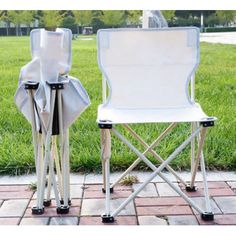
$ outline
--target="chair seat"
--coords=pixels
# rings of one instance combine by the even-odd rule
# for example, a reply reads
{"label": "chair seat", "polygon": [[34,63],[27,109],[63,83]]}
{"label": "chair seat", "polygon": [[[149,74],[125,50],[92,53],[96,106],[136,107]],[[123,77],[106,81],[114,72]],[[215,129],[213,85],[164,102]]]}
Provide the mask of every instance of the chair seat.
{"label": "chair seat", "polygon": [[216,117],[208,117],[203,111],[199,104],[196,103],[187,107],[177,108],[171,108],[149,109],[126,109],[128,108],[123,109],[111,108],[106,106],[102,104],[98,106],[98,112],[97,123],[121,124],[132,123],[153,123],[185,122],[197,122],[211,120],[216,120]]}

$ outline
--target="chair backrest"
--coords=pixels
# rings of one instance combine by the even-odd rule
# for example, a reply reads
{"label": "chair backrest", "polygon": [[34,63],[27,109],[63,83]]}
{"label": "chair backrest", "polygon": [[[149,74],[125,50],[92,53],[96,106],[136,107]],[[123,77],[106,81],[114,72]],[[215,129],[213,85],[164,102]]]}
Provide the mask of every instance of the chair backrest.
{"label": "chair backrest", "polygon": [[70,71],[71,65],[71,45],[72,35],[71,30],[67,29],[61,29],[59,28],[54,31],[47,31],[44,29],[38,29],[31,31],[31,53],[33,59],[38,58],[40,61],[41,78],[44,80],[55,81],[58,79],[59,74],[66,74]]}
{"label": "chair backrest", "polygon": [[140,108],[165,108],[182,107],[191,105],[189,93],[189,83],[199,63],[199,32],[198,28],[192,27],[187,27],[183,28],[147,29],[109,29],[99,30],[98,35],[98,62],[103,75],[106,79],[109,87],[109,94],[106,105],[114,108],[127,108],[131,109]]}

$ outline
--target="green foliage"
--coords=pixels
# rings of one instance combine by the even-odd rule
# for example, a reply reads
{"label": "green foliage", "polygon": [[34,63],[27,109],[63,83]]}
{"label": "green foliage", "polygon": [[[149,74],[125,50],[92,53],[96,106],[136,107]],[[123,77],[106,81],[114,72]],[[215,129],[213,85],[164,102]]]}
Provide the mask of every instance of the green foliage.
{"label": "green foliage", "polygon": [[60,14],[60,11],[54,10],[46,10],[42,12],[44,13],[43,14],[42,19],[44,23],[44,25],[47,30],[51,30],[53,31],[59,26],[60,26],[61,23],[63,19],[63,15]]}
{"label": "green foliage", "polygon": [[142,15],[142,11],[140,10],[130,10],[126,12],[128,13],[127,16],[128,22],[133,25],[138,25],[142,23],[141,20]]}
{"label": "green foliage", "polygon": [[74,16],[77,24],[79,24],[81,26],[90,26],[92,19],[92,11],[87,10],[83,10],[77,11],[79,10],[74,10],[73,13]]}
{"label": "green foliage", "polygon": [[76,34],[77,32],[77,25],[75,21],[75,18],[71,16],[68,16],[64,18],[63,19],[61,23],[60,27],[65,28],[67,28],[71,30],[73,34]]}
{"label": "green foliage", "polygon": [[[201,43],[201,56],[200,65],[196,75],[196,99],[201,105],[206,114],[218,117],[215,127],[209,128],[204,150],[207,168],[212,169],[235,170],[236,166],[236,115],[236,45],[228,45]],[[31,126],[23,116],[17,109],[14,103],[14,95],[18,85],[18,80],[20,68],[31,60],[29,42],[29,37],[0,37],[0,80],[1,84],[0,101],[1,114],[0,115],[0,174],[21,174],[35,171],[34,165],[33,148],[31,132]],[[72,45],[73,58],[72,59],[73,64],[70,74],[78,78],[88,92],[91,100],[91,105],[76,121],[70,128],[70,155],[71,171],[97,172],[101,171],[100,150],[100,133],[96,123],[97,107],[102,102],[101,90],[102,92],[101,73],[98,68],[97,59],[96,41],[94,36],[89,36],[94,38],[94,40],[73,40]],[[112,140],[112,149],[111,168],[113,171],[123,170],[129,166],[136,158],[135,154],[114,137]],[[190,133],[190,126],[185,124],[180,124],[160,144],[155,150],[165,159]],[[145,124],[141,125],[132,125],[132,127],[149,145],[167,126],[167,124]],[[190,149],[186,148],[172,163],[172,167],[178,170],[189,169],[190,163]],[[127,136],[136,147],[141,151],[145,149],[140,145],[125,131],[118,126],[119,131]],[[147,170],[146,164],[140,163],[138,169]],[[153,159],[149,154],[148,156],[152,161]]]}
{"label": "green foliage", "polygon": [[162,10],[161,12],[167,21],[169,21],[173,19],[175,15],[175,10]]}
{"label": "green foliage", "polygon": [[122,26],[125,22],[125,12],[120,10],[119,11],[117,10],[112,11],[108,10],[110,11],[103,11],[103,15],[102,13],[101,19],[106,26],[109,27],[118,27]]}
{"label": "green foliage", "polygon": [[235,32],[236,31],[236,27],[213,27],[211,28],[210,26],[209,28],[205,28],[204,31],[207,32]]}
{"label": "green foliage", "polygon": [[232,21],[236,19],[236,11],[234,10],[226,10],[224,11],[220,10],[216,12],[216,14],[219,18],[222,24],[227,25]]}

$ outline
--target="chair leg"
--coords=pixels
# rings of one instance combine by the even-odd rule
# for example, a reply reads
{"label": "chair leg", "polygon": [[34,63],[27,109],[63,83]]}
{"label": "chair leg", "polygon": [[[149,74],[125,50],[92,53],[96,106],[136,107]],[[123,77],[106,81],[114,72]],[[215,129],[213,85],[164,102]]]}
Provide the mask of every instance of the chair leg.
{"label": "chair leg", "polygon": [[105,184],[104,188],[105,186],[105,212],[102,216],[102,222],[105,223],[110,223],[114,222],[114,217],[111,216],[110,211],[110,167],[111,147],[111,143],[110,130],[108,129],[101,129],[101,156],[104,167],[104,172]]}
{"label": "chair leg", "polygon": [[[192,177],[194,173],[195,159],[195,145],[196,139],[194,138],[191,142],[191,175]],[[185,188],[187,192],[193,192],[197,191],[197,186],[193,184],[193,186],[190,185],[192,184],[187,184]],[[193,133],[196,129],[197,127],[196,122],[192,122],[191,125],[191,133]]]}
{"label": "chair leg", "polygon": [[197,154],[196,156],[193,170],[190,184],[190,188],[194,188],[194,184],[195,182],[196,176],[200,161],[204,143],[206,135],[206,128],[202,128],[199,139],[198,146]]}
{"label": "chair leg", "polygon": [[211,205],[210,200],[208,188],[207,178],[206,175],[205,164],[203,151],[202,150],[201,155],[200,163],[203,180],[204,188],[204,193],[206,208],[206,212],[205,212],[201,215],[202,219],[207,221],[214,220],[214,214],[213,214]]}

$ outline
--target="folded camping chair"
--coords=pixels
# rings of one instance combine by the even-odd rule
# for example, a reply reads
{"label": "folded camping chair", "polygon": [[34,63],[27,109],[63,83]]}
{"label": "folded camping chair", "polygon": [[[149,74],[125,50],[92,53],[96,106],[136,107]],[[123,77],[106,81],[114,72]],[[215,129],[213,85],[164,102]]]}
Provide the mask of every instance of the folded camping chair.
{"label": "folded camping chair", "polygon": [[[103,191],[106,193],[105,212],[102,216],[103,222],[113,222],[115,217],[121,212],[154,177],[158,175],[199,213],[203,220],[214,220],[209,198],[203,152],[203,146],[207,128],[214,125],[216,118],[207,116],[203,111],[198,103],[194,102],[194,75],[199,63],[199,29],[192,27],[186,28],[144,29],[114,29],[98,30],[98,63],[103,75],[103,104],[99,105],[98,110],[97,122],[101,130],[101,155],[103,170],[104,187]],[[149,178],[143,182],[139,188],[135,191],[115,210],[111,213],[110,206],[110,193],[118,182],[142,161],[154,171]],[[139,158],[110,186],[110,182],[111,132],[131,149]],[[191,124],[191,135],[168,157],[164,159],[153,149],[175,128],[175,126],[182,122]],[[206,208],[202,209],[191,199],[171,182],[162,172],[165,168],[176,177],[185,187],[187,191],[196,191],[195,181],[196,173],[200,163],[204,186]],[[170,123],[169,127],[149,146],[129,125],[141,123]],[[171,168],[170,163],[189,143],[191,147],[191,182],[187,183]],[[145,148],[145,152],[141,152],[128,141],[114,126],[121,125]],[[147,157],[148,152],[161,164],[156,167]],[[107,84],[109,88],[109,96],[107,97],[106,92]],[[197,150],[195,147],[197,142]]]}
{"label": "folded camping chair", "polygon": [[[49,206],[51,203],[51,187],[53,187],[58,213],[68,213],[70,204],[69,177],[69,127],[90,103],[89,98],[85,90],[77,79],[68,75],[71,65],[71,47],[72,35],[70,30],[66,29],[58,29],[54,32],[41,29],[31,31],[31,47],[32,61],[23,67],[21,71],[18,89],[15,96],[15,101],[18,107],[32,125],[32,131],[37,179],[37,204],[32,209],[32,214],[43,214],[44,210],[44,206]],[[45,198],[45,187],[47,184],[47,192]],[[48,181],[45,180],[48,172]],[[55,164],[56,173],[53,169]]]}

